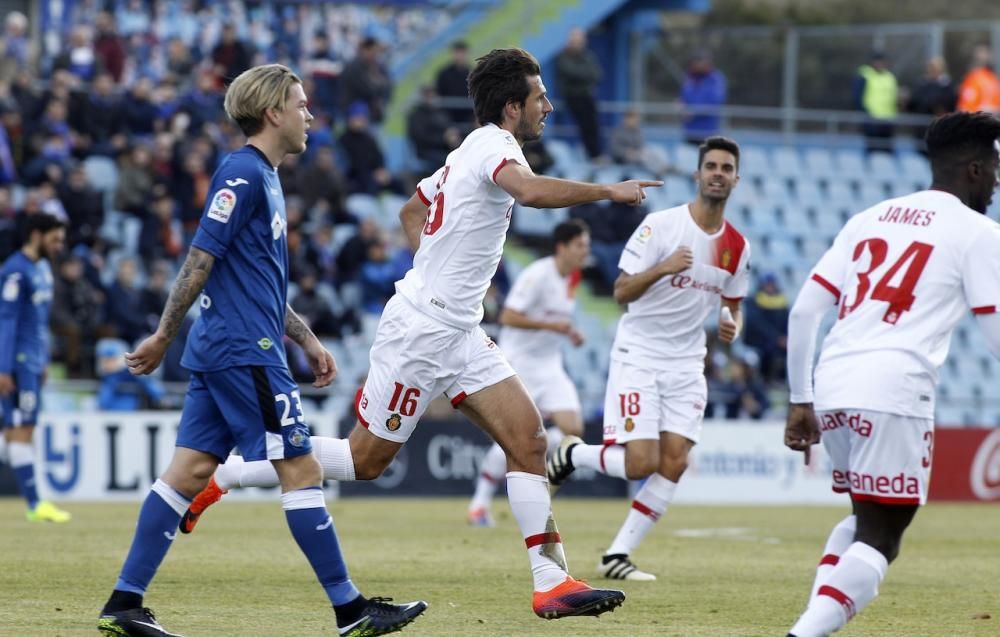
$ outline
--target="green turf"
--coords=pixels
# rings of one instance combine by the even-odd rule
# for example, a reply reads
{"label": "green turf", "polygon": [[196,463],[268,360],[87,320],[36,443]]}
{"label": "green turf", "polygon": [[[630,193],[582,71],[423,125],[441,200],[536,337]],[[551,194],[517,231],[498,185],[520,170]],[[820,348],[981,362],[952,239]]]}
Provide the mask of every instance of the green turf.
{"label": "green turf", "polygon": [[[543,621],[530,614],[528,567],[517,528],[504,501],[497,501],[497,529],[473,529],[464,525],[464,501],[452,499],[419,500],[351,499],[330,503],[356,583],[369,595],[392,595],[398,600],[427,599],[431,608],[402,634],[445,636],[547,636],[782,637],[801,610],[825,536],[844,511],[824,508],[672,508],[634,557],[641,566],[662,576],[655,583],[623,583],[628,596],[624,607],[606,617]],[[326,600],[289,534],[278,503],[252,504],[223,501],[205,515],[195,535],[179,537],[146,598],[167,628],[185,635],[294,637],[336,634]],[[877,600],[838,637],[954,637],[1000,635],[1000,599],[996,591],[1000,542],[1000,506],[934,506],[920,512]],[[68,526],[32,525],[24,521],[21,502],[3,498],[0,511],[0,635],[43,636],[96,635],[96,614],[113,584],[134,528],[138,504],[67,504],[76,517]],[[607,500],[557,500],[555,504],[571,567],[578,576],[591,577],[595,561],[616,530],[626,510],[627,502]],[[727,539],[695,537],[703,531],[724,528],[746,529]],[[973,619],[979,613],[992,613],[993,619]]]}

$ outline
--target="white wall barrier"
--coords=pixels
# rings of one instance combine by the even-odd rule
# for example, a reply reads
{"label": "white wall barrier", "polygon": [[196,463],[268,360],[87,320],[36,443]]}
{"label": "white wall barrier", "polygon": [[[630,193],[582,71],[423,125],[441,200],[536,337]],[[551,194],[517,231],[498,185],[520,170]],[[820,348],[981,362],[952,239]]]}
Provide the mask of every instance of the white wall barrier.
{"label": "white wall barrier", "polygon": [[821,444],[812,448],[810,466],[804,466],[802,453],[789,450],[783,444],[784,423],[775,421],[705,421],[700,443],[693,449],[690,465],[677,490],[675,503],[694,504],[750,504],[771,505],[800,504],[849,505],[848,496],[831,492],[829,459]]}
{"label": "white wall barrier", "polygon": [[[180,412],[158,411],[154,412],[116,412],[42,413],[40,425],[35,433],[37,461],[36,478],[43,496],[58,501],[83,500],[139,500],[144,498],[153,481],[167,468],[173,453]],[[231,495],[243,499],[277,499],[278,489],[247,489]],[[320,435],[334,435],[333,418],[325,418],[316,412],[314,430]]]}
{"label": "white wall barrier", "polygon": [[[36,433],[38,460],[38,481],[44,496],[58,501],[81,500],[137,500],[143,498],[152,482],[167,467],[173,452],[179,412],[43,413],[41,425]],[[677,493],[677,502],[688,504],[847,504],[847,496],[835,494],[830,490],[828,459],[820,446],[813,447],[813,462],[807,467],[803,465],[802,454],[789,451],[782,445],[783,425],[779,422],[707,421],[704,427],[701,443],[694,448],[691,465]],[[318,435],[335,435],[334,418],[315,412],[310,422]],[[247,489],[231,497],[251,499],[275,499],[277,490]],[[416,436],[408,447],[429,444]],[[427,455],[424,450],[408,449],[412,454]],[[395,489],[380,491],[391,496]],[[467,487],[471,494],[471,478]]]}

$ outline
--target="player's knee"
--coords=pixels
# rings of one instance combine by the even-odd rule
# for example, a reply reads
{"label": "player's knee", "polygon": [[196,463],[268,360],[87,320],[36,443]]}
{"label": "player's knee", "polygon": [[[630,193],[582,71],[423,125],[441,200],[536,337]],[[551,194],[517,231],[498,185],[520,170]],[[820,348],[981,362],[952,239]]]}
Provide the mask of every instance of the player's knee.
{"label": "player's knee", "polygon": [[643,479],[653,474],[657,469],[657,458],[648,454],[634,454],[630,455],[626,454],[626,474],[627,478],[632,480]]}
{"label": "player's knee", "polygon": [[662,459],[660,468],[659,466],[660,473],[673,482],[677,483],[688,467],[688,459],[686,454],[679,456],[669,456]]}
{"label": "player's knee", "polygon": [[378,479],[389,465],[391,461],[386,462],[376,459],[365,457],[360,457],[354,456],[355,468],[355,476],[357,480],[366,481]]}
{"label": "player's knee", "polygon": [[855,541],[868,545],[881,553],[889,563],[893,562],[900,553],[902,536],[889,529],[876,529],[872,530],[858,529],[855,537]]}

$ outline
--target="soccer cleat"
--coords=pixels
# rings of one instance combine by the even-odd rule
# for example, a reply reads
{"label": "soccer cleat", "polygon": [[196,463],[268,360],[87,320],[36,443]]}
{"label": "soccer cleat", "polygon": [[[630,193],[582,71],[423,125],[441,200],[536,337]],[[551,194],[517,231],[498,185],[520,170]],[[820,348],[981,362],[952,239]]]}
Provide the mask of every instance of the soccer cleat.
{"label": "soccer cleat", "polygon": [[495,527],[495,522],[488,508],[480,508],[472,509],[467,512],[467,520],[470,525],[476,527],[492,528]]}
{"label": "soccer cleat", "polygon": [[533,609],[536,615],[545,619],[555,619],[571,616],[596,616],[608,611],[612,611],[623,603],[625,598],[624,591],[595,589],[583,582],[568,576],[565,581],[549,591],[533,593]]}
{"label": "soccer cleat", "polygon": [[374,597],[366,600],[366,605],[361,617],[350,625],[339,628],[339,636],[344,637],[372,637],[397,632],[411,622],[427,608],[427,602],[417,601],[399,605],[389,603],[393,598],[379,597]]}
{"label": "soccer cleat", "polygon": [[216,482],[213,476],[203,490],[195,496],[188,508],[183,515],[179,527],[180,531],[185,534],[191,533],[198,522],[201,516],[207,508],[218,501],[227,491],[220,488]]}
{"label": "soccer cleat", "polygon": [[70,521],[72,515],[68,512],[60,509],[50,502],[42,499],[35,508],[26,512],[26,519],[31,522],[43,522],[64,523]]}
{"label": "soccer cleat", "polygon": [[617,554],[613,555],[604,555],[598,566],[598,573],[602,576],[608,579],[638,581],[654,581],[657,579],[656,575],[642,571],[636,567],[634,563],[624,554]]}
{"label": "soccer cleat", "polygon": [[572,450],[576,445],[583,444],[583,440],[579,437],[574,435],[566,435],[547,460],[546,469],[550,494],[554,495],[575,469],[571,459]]}
{"label": "soccer cleat", "polygon": [[135,608],[127,610],[101,614],[98,624],[98,629],[104,636],[119,637],[183,637],[178,634],[169,632],[158,623],[150,608]]}

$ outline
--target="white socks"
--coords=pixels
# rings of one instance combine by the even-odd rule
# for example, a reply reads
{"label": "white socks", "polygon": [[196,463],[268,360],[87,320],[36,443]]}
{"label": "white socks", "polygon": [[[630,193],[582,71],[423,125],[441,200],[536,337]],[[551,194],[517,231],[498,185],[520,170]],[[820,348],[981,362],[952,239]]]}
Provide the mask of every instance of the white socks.
{"label": "white socks", "polygon": [[551,513],[551,503],[547,481],[543,476],[521,472],[509,472],[507,476],[507,489],[510,506],[524,538],[530,561],[535,591],[547,591],[562,583],[567,577],[567,568],[560,537],[554,523]]}
{"label": "white socks", "polygon": [[855,541],[841,556],[838,563],[829,574],[826,583],[820,586],[816,596],[811,600],[807,609],[792,628],[790,633],[798,637],[826,637],[842,627],[873,600],[878,595],[878,587],[885,575],[888,567],[888,562],[882,554],[871,546]]}
{"label": "white socks", "polygon": [[571,458],[574,468],[580,468],[585,467],[609,476],[622,479],[626,479],[625,462],[625,447],[620,445],[588,445],[583,444],[573,447]]}
{"label": "white socks", "polygon": [[636,495],[631,508],[623,525],[605,555],[623,554],[628,555],[634,551],[666,510],[674,495],[677,485],[658,473],[653,473],[648,479]]}
{"label": "white socks", "polygon": [[[474,494],[467,510],[489,509],[496,491],[507,470],[506,456],[499,444],[493,443],[482,460]],[[551,453],[565,436],[558,427],[550,427],[546,429],[547,445],[547,453]]]}
{"label": "white socks", "polygon": [[[217,468],[214,479],[221,489],[228,490],[235,488],[258,487],[274,487],[279,485],[278,476],[271,462],[266,460],[246,462],[241,456],[230,455],[226,462]],[[342,482],[356,480],[354,463],[348,439],[341,439],[316,436],[311,438],[313,451],[323,470],[323,478]]]}
{"label": "white socks", "polygon": [[819,563],[810,597],[810,601],[815,597],[820,586],[825,584],[830,574],[838,563],[841,556],[853,542],[856,529],[856,516],[850,514],[833,528],[825,546],[823,555]]}

